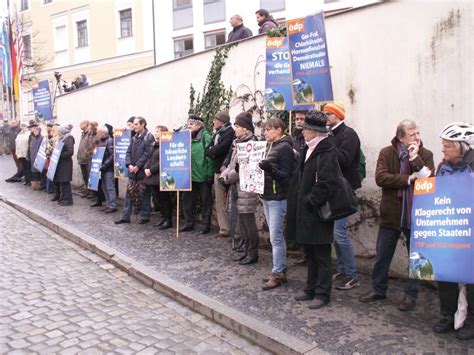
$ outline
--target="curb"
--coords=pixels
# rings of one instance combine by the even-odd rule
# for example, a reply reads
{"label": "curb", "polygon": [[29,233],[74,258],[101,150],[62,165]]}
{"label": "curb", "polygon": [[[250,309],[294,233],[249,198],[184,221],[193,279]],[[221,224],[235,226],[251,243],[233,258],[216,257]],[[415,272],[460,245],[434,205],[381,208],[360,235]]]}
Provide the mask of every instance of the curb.
{"label": "curb", "polygon": [[161,273],[151,269],[88,235],[31,207],[11,199],[0,196],[0,200],[40,224],[68,240],[94,253],[143,283],[159,292],[164,294],[243,337],[268,350],[278,354],[319,354],[324,353],[314,344],[310,344],[230,307],[176,281]]}

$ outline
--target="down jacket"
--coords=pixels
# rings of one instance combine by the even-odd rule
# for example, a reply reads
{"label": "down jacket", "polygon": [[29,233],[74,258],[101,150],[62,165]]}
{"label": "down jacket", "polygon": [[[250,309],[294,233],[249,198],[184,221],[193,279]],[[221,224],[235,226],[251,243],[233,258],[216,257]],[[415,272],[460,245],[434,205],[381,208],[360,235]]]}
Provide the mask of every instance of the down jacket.
{"label": "down jacket", "polygon": [[99,147],[104,147],[105,149],[104,155],[102,161],[101,172],[113,172],[114,170],[114,147],[113,138],[112,138],[107,134],[102,137],[99,142]]}

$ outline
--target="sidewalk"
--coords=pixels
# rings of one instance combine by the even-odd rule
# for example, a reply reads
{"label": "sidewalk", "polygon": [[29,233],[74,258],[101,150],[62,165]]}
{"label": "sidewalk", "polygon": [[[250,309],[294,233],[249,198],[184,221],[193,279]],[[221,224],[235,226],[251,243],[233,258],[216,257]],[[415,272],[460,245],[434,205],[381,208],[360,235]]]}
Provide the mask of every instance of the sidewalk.
{"label": "sidewalk", "polygon": [[293,300],[294,293],[303,287],[306,274],[305,267],[290,267],[288,271],[288,282],[285,286],[269,291],[261,291],[261,279],[269,274],[271,267],[271,253],[261,250],[259,264],[243,267],[232,261],[230,240],[213,235],[207,236],[191,233],[184,233],[176,240],[174,229],[162,233],[149,224],[142,226],[134,219],[131,224],[116,226],[113,222],[121,214],[107,215],[89,207],[90,201],[75,196],[74,207],[61,207],[49,200],[50,196],[42,192],[36,192],[18,183],[5,183],[4,179],[12,175],[13,165],[10,156],[2,156],[0,160],[0,196],[19,209],[27,209],[33,219],[47,218],[57,228],[66,230],[70,238],[82,237],[92,243],[91,237],[99,241],[106,251],[114,249],[122,254],[122,259],[131,264],[136,263],[143,265],[149,274],[157,276],[156,284],[145,276],[144,281],[162,288],[178,300],[211,317],[261,345],[278,352],[292,348],[295,352],[364,353],[474,353],[474,341],[462,342],[455,339],[453,333],[440,336],[431,331],[432,324],[437,321],[439,315],[437,294],[429,288],[422,288],[416,309],[411,312],[399,312],[396,307],[403,294],[401,281],[390,280],[388,299],[373,305],[358,302],[359,295],[370,289],[370,278],[366,275],[360,275],[362,287],[349,291],[334,290],[331,304],[318,311],[309,310],[306,303],[299,303]]}

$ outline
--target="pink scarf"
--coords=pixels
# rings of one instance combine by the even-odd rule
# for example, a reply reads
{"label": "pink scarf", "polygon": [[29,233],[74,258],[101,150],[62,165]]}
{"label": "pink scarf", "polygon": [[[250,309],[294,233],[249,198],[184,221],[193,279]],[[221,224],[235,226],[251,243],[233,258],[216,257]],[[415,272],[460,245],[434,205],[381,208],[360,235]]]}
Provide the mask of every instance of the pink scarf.
{"label": "pink scarf", "polygon": [[312,153],[317,146],[323,139],[327,138],[327,136],[318,136],[307,142],[306,142],[308,149],[306,153],[305,162],[309,158]]}

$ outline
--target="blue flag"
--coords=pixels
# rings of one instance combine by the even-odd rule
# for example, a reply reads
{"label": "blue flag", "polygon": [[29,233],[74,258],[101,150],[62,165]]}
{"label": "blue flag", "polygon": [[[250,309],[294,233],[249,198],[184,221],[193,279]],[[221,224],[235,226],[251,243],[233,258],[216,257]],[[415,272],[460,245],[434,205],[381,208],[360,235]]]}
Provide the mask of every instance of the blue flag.
{"label": "blue flag", "polygon": [[2,27],[2,34],[0,40],[0,56],[2,63],[2,75],[3,83],[7,86],[11,86],[11,62],[10,47],[10,43],[6,24],[3,20]]}

